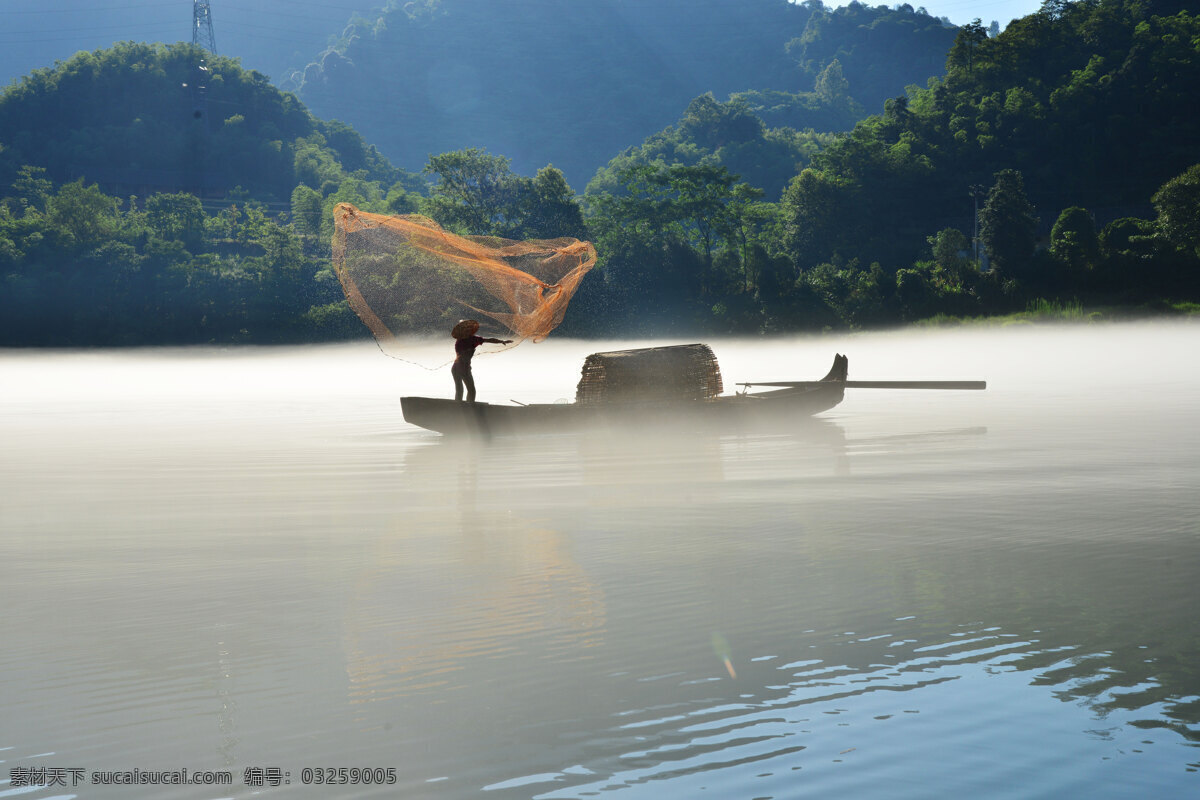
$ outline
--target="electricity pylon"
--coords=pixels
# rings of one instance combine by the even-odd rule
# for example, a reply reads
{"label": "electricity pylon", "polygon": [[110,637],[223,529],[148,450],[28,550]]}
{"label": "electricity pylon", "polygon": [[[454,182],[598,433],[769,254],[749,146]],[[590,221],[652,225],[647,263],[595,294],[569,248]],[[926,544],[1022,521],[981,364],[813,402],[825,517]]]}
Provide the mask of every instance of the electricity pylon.
{"label": "electricity pylon", "polygon": [[204,53],[215,54],[215,42],[209,0],[193,0],[193,47],[200,50],[198,62],[193,66],[190,84],[191,103],[193,123],[189,137],[190,157],[187,162],[188,182],[197,196],[204,197],[206,186],[206,141],[211,129],[209,117],[207,93],[210,75]]}
{"label": "electricity pylon", "polygon": [[215,54],[215,39],[211,16],[210,3],[206,0],[194,0],[193,9],[193,31],[192,44]]}

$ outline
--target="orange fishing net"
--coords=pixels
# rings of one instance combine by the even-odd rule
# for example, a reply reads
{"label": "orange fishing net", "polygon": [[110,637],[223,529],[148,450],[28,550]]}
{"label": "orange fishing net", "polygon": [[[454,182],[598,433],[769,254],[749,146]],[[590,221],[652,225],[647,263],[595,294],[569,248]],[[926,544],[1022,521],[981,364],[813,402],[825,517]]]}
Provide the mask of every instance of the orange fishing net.
{"label": "orange fishing net", "polygon": [[511,332],[512,339],[541,341],[560,323],[581,280],[596,263],[596,251],[590,243],[568,238],[520,241],[480,236],[463,237],[447,232],[431,219],[418,215],[387,216],[362,211],[344,202],[334,209],[333,265],[350,305],[387,353],[401,335],[432,334],[448,336],[457,321],[473,312],[489,317]]}

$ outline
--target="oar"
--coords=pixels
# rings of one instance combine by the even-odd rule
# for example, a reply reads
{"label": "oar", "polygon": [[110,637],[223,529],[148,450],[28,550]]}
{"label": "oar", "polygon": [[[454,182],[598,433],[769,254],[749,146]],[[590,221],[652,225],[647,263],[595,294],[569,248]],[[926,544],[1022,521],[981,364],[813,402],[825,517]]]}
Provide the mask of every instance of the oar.
{"label": "oar", "polygon": [[801,388],[814,388],[834,386],[841,386],[845,388],[876,389],[922,389],[945,390],[986,390],[986,381],[851,381],[799,381],[749,382],[738,383],[739,386],[745,386]]}

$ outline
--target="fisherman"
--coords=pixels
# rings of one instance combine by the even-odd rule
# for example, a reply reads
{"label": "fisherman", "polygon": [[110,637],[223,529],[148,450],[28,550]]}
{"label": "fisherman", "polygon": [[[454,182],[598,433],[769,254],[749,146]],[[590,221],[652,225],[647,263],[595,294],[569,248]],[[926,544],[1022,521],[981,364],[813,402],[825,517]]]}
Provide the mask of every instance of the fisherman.
{"label": "fisherman", "polygon": [[483,343],[511,344],[513,340],[503,340],[492,338],[484,338],[476,335],[481,324],[475,320],[459,320],[450,333],[456,340],[455,346],[456,356],[451,369],[455,385],[455,401],[462,401],[464,383],[467,390],[467,403],[475,403],[476,391],[471,369],[471,361],[476,348]]}

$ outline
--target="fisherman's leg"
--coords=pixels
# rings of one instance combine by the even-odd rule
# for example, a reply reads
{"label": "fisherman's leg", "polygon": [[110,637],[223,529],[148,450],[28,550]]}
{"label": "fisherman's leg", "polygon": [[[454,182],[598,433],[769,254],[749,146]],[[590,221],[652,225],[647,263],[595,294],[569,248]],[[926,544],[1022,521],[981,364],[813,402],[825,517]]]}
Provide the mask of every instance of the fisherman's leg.
{"label": "fisherman's leg", "polygon": [[455,401],[462,401],[463,397],[463,380],[456,368],[451,370],[455,386]]}
{"label": "fisherman's leg", "polygon": [[462,379],[467,388],[467,403],[474,403],[476,398],[476,388],[473,379],[472,373],[468,370],[463,374]]}

